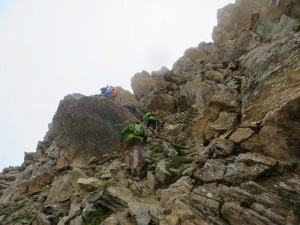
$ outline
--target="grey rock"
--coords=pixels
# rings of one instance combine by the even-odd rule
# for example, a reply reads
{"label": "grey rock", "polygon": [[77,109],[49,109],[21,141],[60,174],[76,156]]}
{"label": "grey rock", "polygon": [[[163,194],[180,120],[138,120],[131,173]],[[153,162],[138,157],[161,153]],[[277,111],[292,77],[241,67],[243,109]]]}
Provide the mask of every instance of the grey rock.
{"label": "grey rock", "polygon": [[149,214],[149,210],[150,210],[148,206],[141,203],[131,202],[133,203],[129,203],[129,211],[132,217],[134,217],[136,224],[143,225],[147,225],[150,223],[151,219],[150,215]]}
{"label": "grey rock", "polygon": [[164,161],[160,161],[157,165],[156,168],[155,173],[156,171],[155,178],[157,181],[159,186],[165,186],[171,183],[172,174],[166,169],[166,163]]}

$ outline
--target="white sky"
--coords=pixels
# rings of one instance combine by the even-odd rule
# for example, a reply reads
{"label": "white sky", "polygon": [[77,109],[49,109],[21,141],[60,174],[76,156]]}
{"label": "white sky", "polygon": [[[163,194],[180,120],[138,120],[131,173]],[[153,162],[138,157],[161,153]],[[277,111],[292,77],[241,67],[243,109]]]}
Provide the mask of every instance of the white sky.
{"label": "white sky", "polygon": [[174,62],[181,56],[187,48],[196,47],[201,41],[212,42],[211,35],[213,27],[217,24],[216,18],[217,10],[230,3],[234,4],[235,0],[91,0],[0,0],[0,90],[1,94],[0,127],[0,172],[4,167],[13,166],[20,166],[24,160],[24,152],[34,152],[38,143],[44,136],[61,99],[68,94],[79,93],[86,95],[98,94],[101,87],[107,85],[120,86],[131,91],[130,80],[135,73],[144,70],[149,72],[158,70],[163,66],[171,69]]}

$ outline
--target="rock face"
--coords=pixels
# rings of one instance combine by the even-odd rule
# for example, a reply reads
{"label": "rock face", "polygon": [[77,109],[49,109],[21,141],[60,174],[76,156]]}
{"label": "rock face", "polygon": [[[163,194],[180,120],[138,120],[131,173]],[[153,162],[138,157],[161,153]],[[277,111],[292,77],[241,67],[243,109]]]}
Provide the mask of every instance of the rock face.
{"label": "rock face", "polygon": [[[295,0],[237,0],[235,4],[231,4],[217,11],[218,23],[213,32],[213,43],[201,43],[196,47],[187,49],[182,57],[175,62],[171,70],[164,67],[159,71],[136,73],[132,79],[132,86],[137,102],[117,102],[101,96],[68,95],[60,103],[48,132],[43,141],[39,142],[35,153],[26,153],[23,164],[19,167],[4,169],[0,177],[0,224],[31,224],[36,225],[73,224],[82,225],[96,221],[100,224],[144,224],[177,225],[181,224],[226,225],[254,224],[271,225],[300,225],[300,167],[300,116],[299,47],[300,42],[299,23],[300,2]],[[122,152],[117,152],[118,135],[128,121],[140,116],[148,109],[157,109],[160,119],[158,137],[150,136],[140,157],[139,180],[126,175]],[[142,93],[146,94],[143,98],[139,98]]]}
{"label": "rock face", "polygon": [[117,98],[115,100],[117,103],[124,104],[128,103],[135,104],[137,103],[137,101],[134,95],[127,90],[125,90],[121,87],[117,87],[115,88],[118,94]]}
{"label": "rock face", "polygon": [[140,100],[143,93],[146,94],[147,94],[150,92],[155,88],[155,82],[151,76],[148,72],[143,70],[142,72],[138,73],[135,74],[131,79],[131,86],[135,95],[136,99]]}
{"label": "rock face", "polygon": [[65,98],[60,103],[56,113],[53,118],[52,127],[50,134],[57,147],[60,149],[59,154],[59,158],[71,163],[78,163],[87,162],[92,157],[96,157],[100,158],[103,154],[111,153],[118,150],[118,140],[122,125],[136,118],[126,110],[122,106],[107,98],[102,96],[96,96],[88,97],[76,94],[65,96]]}
{"label": "rock face", "polygon": [[243,0],[235,2],[236,4],[231,4],[221,9],[219,9],[217,14],[218,24],[214,29],[212,35],[215,44],[219,46],[219,48],[213,50],[212,57],[207,57],[219,61],[227,61],[234,60],[245,53],[255,48],[263,42],[268,41],[277,36],[283,36],[293,31],[297,31],[299,27],[299,17],[295,16],[299,14],[299,3],[291,0],[281,0],[277,1],[261,0],[263,1],[250,0],[248,1]]}

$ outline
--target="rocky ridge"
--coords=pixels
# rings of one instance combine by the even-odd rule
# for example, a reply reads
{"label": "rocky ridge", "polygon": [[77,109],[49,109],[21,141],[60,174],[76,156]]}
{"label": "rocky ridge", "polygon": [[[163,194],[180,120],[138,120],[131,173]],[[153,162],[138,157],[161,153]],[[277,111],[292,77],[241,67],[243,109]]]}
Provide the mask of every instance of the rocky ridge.
{"label": "rocky ridge", "polygon": [[[237,0],[235,4],[231,4],[217,11],[218,23],[212,34],[214,43],[200,43],[198,47],[187,49],[182,57],[175,62],[172,69],[163,68],[159,71],[137,73],[132,80],[132,86],[137,99],[142,92],[148,94],[136,104],[136,114],[118,103],[101,96],[84,96],[76,94],[66,96],[60,103],[47,134],[34,153],[26,153],[24,162],[19,168],[6,168],[0,176],[0,224],[51,224],[114,224],[204,224],[227,225],[248,224],[295,225],[300,223],[300,180],[299,176],[300,116],[299,48],[300,42],[299,23],[300,2],[295,0],[267,1]],[[122,154],[117,147],[118,134],[125,124],[146,110],[156,108],[162,119],[159,138],[150,137],[145,147],[139,174],[140,180],[136,180],[125,174]]]}

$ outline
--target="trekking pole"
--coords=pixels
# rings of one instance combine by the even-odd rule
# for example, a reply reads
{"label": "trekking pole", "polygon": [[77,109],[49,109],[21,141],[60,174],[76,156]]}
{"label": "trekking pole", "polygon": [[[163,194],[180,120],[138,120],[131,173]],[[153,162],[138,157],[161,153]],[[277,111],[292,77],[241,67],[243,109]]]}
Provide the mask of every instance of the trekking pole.
{"label": "trekking pole", "polygon": [[125,122],[118,124],[114,125],[115,127],[120,126],[129,122],[129,120],[126,120]]}
{"label": "trekking pole", "polygon": [[158,136],[156,135],[152,132],[154,131],[149,128],[147,126],[146,129],[150,131],[154,137]]}

